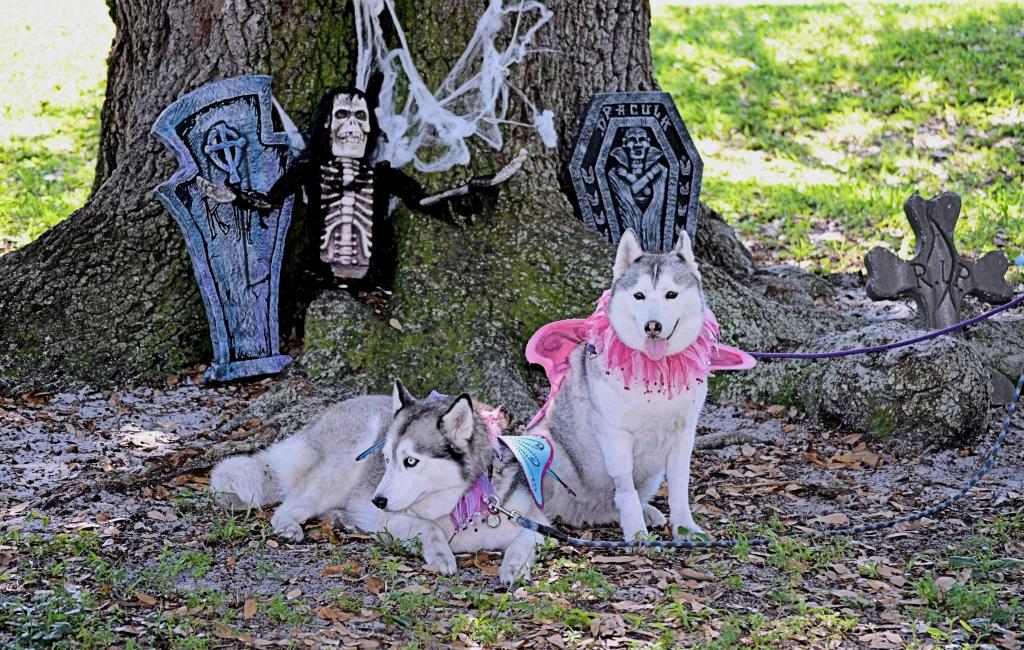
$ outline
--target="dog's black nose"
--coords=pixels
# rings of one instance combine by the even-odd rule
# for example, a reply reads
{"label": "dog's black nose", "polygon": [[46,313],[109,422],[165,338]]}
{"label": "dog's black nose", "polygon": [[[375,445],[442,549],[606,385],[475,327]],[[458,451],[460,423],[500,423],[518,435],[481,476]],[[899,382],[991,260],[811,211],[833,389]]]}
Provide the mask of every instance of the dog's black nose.
{"label": "dog's black nose", "polygon": [[644,328],[646,335],[650,338],[654,338],[659,335],[662,331],[662,327],[661,323],[657,321],[652,320],[647,322]]}
{"label": "dog's black nose", "polygon": [[371,501],[373,505],[382,510],[386,509],[388,501],[386,497],[380,496],[378,495],[373,497]]}

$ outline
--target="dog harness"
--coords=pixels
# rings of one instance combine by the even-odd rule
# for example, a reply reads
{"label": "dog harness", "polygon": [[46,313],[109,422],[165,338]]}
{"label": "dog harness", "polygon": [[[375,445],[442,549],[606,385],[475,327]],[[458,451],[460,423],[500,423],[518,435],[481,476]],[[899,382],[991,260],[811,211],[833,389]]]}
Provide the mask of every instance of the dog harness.
{"label": "dog harness", "polygon": [[694,381],[703,382],[713,371],[750,369],[756,365],[756,360],[746,352],[718,342],[719,327],[712,310],[705,308],[702,326],[697,338],[692,344],[680,352],[654,359],[642,350],[631,349],[616,334],[606,312],[611,296],[610,291],[604,291],[593,314],[584,319],[571,319],[553,322],[540,328],[527,343],[526,354],[528,361],[540,365],[545,369],[551,388],[546,402],[529,423],[530,427],[542,420],[570,367],[571,354],[581,344],[585,345],[587,353],[592,357],[604,353],[606,362],[605,373],[618,375],[628,391],[636,382],[642,384],[644,392],[664,394],[671,399],[675,394],[685,391]]}
{"label": "dog harness", "polygon": [[[550,441],[543,435],[502,435],[502,423],[507,421],[500,407],[489,408],[478,404],[476,411],[483,421],[489,435],[496,462],[503,461],[506,450],[511,452],[522,469],[532,496],[538,507],[543,508],[543,476],[549,472],[561,483],[565,485],[550,468],[555,453]],[[451,520],[456,532],[467,527],[477,514],[488,512],[487,524],[494,528],[501,522],[488,506],[496,497],[490,478],[493,466],[487,472],[481,475],[471,488],[461,497],[450,515]]]}

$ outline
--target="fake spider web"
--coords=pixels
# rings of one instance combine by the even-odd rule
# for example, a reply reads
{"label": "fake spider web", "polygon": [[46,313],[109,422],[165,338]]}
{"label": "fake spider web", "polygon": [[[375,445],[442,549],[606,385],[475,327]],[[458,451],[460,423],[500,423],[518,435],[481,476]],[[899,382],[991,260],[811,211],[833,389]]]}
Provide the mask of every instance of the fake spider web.
{"label": "fake spider web", "polygon": [[[412,58],[392,0],[354,0],[358,52],[355,85],[365,89],[371,76],[378,71],[383,77],[377,112],[379,126],[384,136],[378,144],[375,160],[389,160],[392,166],[401,167],[411,162],[421,172],[438,172],[469,163],[470,155],[467,140],[474,135],[498,151],[503,145],[501,125],[516,125],[535,129],[546,147],[554,147],[556,143],[552,111],[539,109],[524,93],[509,81],[511,68],[529,55],[535,34],[553,15],[540,1],[528,0],[506,5],[503,0],[490,0],[466,48],[445,79],[435,91],[431,91],[422,78]],[[513,92],[532,114],[532,125],[507,119]],[[382,28],[382,19],[390,19],[399,45],[389,49]],[[514,21],[511,35],[502,47],[497,41],[508,21]]]}

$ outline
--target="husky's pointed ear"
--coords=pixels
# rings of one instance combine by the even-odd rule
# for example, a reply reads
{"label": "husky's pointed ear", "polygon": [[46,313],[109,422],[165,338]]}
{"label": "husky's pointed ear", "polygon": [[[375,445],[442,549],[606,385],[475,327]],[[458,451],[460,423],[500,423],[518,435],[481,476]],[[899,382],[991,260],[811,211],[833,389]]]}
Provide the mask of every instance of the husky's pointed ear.
{"label": "husky's pointed ear", "polygon": [[395,379],[393,391],[393,413],[396,414],[403,408],[415,401],[414,397],[405,387],[400,380]]}
{"label": "husky's pointed ear", "polygon": [[621,236],[617,251],[613,272],[613,281],[618,279],[629,267],[632,263],[641,257],[644,253],[637,240],[633,229],[627,229]]}
{"label": "husky's pointed ear", "polygon": [[685,229],[681,229],[679,233],[679,237],[673,252],[680,258],[699,281],[702,278],[694,256],[689,235]]}
{"label": "husky's pointed ear", "polygon": [[455,400],[450,408],[440,419],[439,424],[445,436],[458,448],[466,448],[473,434],[474,428],[474,411],[470,396],[466,393],[462,393]]}

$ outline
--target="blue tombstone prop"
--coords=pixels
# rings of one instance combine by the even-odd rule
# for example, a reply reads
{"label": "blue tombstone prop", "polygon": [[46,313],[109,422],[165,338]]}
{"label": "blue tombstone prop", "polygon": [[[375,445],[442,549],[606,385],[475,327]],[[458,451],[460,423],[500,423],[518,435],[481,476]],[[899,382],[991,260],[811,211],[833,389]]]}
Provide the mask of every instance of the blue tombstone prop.
{"label": "blue tombstone prop", "polygon": [[279,372],[291,362],[290,356],[279,354],[278,307],[280,271],[292,209],[292,197],[273,210],[260,212],[228,204],[220,204],[207,197],[197,180],[199,175],[219,186],[228,185],[266,193],[290,163],[289,137],[283,132],[274,133],[270,76],[242,76],[209,83],[172,103],[158,118],[151,132],[169,147],[180,165],[174,176],[157,187],[156,194],[182,229],[208,318],[215,358],[204,379],[220,381]]}

